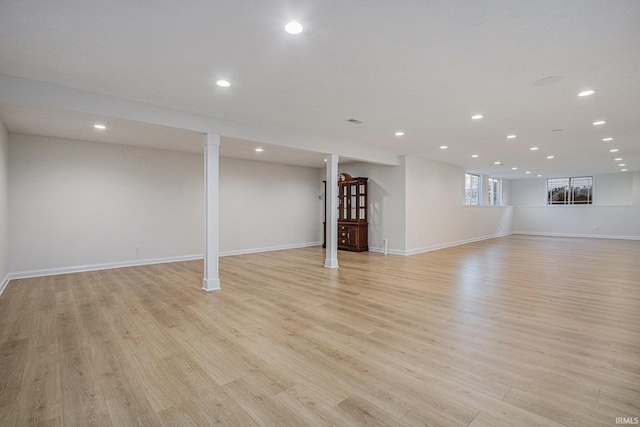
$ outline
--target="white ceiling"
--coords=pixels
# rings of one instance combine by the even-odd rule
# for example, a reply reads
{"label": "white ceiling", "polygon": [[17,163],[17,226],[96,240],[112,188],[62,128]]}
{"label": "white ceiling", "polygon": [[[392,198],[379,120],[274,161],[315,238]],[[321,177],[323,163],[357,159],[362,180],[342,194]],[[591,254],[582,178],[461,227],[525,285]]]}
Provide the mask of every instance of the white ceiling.
{"label": "white ceiling", "polygon": [[[71,87],[276,130],[300,132],[379,149],[457,164],[468,170],[508,178],[524,178],[527,170],[545,175],[620,172],[614,157],[622,157],[630,171],[640,171],[640,0],[547,0],[525,1],[499,0],[405,0],[400,2],[368,0],[235,1],[231,2],[157,0],[151,3],[114,0],[107,2],[4,0],[0,4],[0,73]],[[0,108],[0,117],[13,132],[13,122],[21,122],[21,133],[51,133],[59,125],[44,112],[22,106],[5,105]],[[195,143],[185,142],[181,132],[128,123],[154,135],[145,140],[162,148],[194,150]],[[307,30],[297,37],[282,32],[281,24],[292,17],[304,22]],[[105,142],[130,143],[137,130],[129,128],[130,133]],[[254,154],[252,142],[233,141],[236,149]],[[233,83],[230,88],[218,88],[214,82],[222,77]],[[554,84],[534,84],[548,76],[560,76]],[[591,97],[576,97],[583,88],[597,91]],[[279,160],[296,157],[287,149],[278,153]],[[475,113],[485,114],[480,122],[469,119]],[[359,126],[345,121],[352,117],[365,123]],[[592,121],[606,119],[605,126],[594,127]],[[68,132],[77,132],[78,123],[70,123]],[[393,136],[398,129],[406,132],[404,137]],[[322,158],[312,153],[314,165]],[[103,138],[111,139],[111,127]],[[85,117],[88,121],[107,118]]]}

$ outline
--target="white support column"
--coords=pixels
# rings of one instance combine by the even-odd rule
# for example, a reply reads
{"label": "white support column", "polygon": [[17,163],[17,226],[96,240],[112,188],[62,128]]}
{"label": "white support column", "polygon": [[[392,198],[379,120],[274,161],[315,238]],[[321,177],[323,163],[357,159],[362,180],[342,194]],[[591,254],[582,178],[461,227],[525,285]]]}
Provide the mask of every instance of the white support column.
{"label": "white support column", "polygon": [[218,261],[219,253],[219,180],[219,155],[220,135],[206,134],[204,138],[204,157],[205,165],[204,170],[205,206],[204,231],[205,235],[204,254],[204,276],[202,289],[206,291],[211,291],[220,289],[219,269]]}
{"label": "white support column", "polygon": [[330,268],[338,268],[337,245],[337,238],[338,200],[338,155],[332,154],[326,155],[326,191],[325,195],[326,201],[326,252],[325,267]]}

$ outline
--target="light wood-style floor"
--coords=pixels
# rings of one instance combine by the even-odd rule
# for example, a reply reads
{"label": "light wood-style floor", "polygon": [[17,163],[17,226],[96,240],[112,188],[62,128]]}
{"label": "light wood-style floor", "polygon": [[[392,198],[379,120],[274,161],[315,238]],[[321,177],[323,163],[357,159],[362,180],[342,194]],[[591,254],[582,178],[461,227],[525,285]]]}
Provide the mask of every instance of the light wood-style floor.
{"label": "light wood-style floor", "polygon": [[221,258],[222,291],[201,292],[202,261],[109,270],[12,281],[0,299],[0,424],[5,426],[178,425],[272,426],[429,425],[458,426],[615,425],[616,417],[640,417],[640,241],[510,236],[408,257],[339,252],[340,269],[323,269],[323,249],[311,248]]}

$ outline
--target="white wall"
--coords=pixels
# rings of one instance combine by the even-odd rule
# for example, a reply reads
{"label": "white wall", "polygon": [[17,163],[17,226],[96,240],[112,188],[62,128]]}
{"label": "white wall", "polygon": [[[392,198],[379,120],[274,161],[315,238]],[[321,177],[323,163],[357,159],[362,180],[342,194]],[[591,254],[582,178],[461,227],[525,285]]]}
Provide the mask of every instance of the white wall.
{"label": "white wall", "polygon": [[9,261],[9,234],[8,209],[9,199],[8,176],[9,172],[8,161],[8,148],[9,140],[7,131],[1,120],[0,123],[0,294],[7,284],[7,275],[9,271],[8,263]]}
{"label": "white wall", "polygon": [[322,218],[321,213],[323,184],[317,169],[279,164],[227,158],[220,158],[220,250],[222,255],[315,245],[322,244]]}
{"label": "white wall", "polygon": [[10,194],[9,207],[11,255],[9,264],[11,273],[46,271],[84,266],[94,267],[187,257],[201,256],[203,249],[203,159],[201,155],[118,145],[17,134],[9,134]]}
{"label": "white wall", "polygon": [[514,232],[522,234],[530,234],[558,236],[595,237],[640,239],[640,172],[599,175],[594,176],[594,205],[580,206],[547,206],[546,201],[546,179],[515,180],[511,182],[511,196],[515,211]]}
{"label": "white wall", "polygon": [[367,163],[356,163],[339,165],[339,171],[347,173],[354,177],[368,177],[368,211],[369,233],[368,238],[370,251],[382,251],[384,247],[383,240],[388,238],[388,245],[389,253],[404,254],[406,241],[405,240],[406,231],[405,212],[405,173],[404,162],[399,166],[385,166]]}
{"label": "white wall", "polygon": [[456,166],[413,157],[406,157],[407,236],[406,237],[406,253],[411,254],[502,235],[510,234],[512,230],[513,209],[508,206],[464,206],[464,170]]}

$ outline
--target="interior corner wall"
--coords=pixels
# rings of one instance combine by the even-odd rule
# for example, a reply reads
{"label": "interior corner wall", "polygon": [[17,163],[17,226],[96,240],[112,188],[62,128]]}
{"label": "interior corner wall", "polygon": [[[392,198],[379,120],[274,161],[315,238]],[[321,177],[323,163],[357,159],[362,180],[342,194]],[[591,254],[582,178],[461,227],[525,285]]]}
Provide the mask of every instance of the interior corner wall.
{"label": "interior corner wall", "polygon": [[8,216],[9,192],[8,181],[9,183],[8,158],[8,150],[9,140],[8,133],[3,123],[0,120],[0,294],[5,287],[8,278],[9,268],[9,220]]}
{"label": "interior corner wall", "polygon": [[512,180],[512,202],[514,206],[514,233],[554,236],[611,238],[640,240],[640,172],[594,175],[594,204],[585,206],[568,205],[564,206],[547,206],[546,201],[546,179]]}
{"label": "interior corner wall", "polygon": [[339,172],[347,173],[354,177],[368,177],[368,220],[369,224],[368,231],[368,242],[370,251],[380,252],[384,251],[384,240],[387,239],[389,253],[396,254],[405,254],[405,225],[405,172],[404,161],[398,166],[386,166],[367,163],[355,163],[339,164]]}
{"label": "interior corner wall", "polygon": [[220,255],[227,255],[319,245],[322,238],[322,202],[323,184],[317,168],[304,167],[222,157],[220,161],[220,194],[219,198],[220,214],[219,222],[220,234]]}
{"label": "interior corner wall", "polygon": [[406,202],[407,220],[406,253],[410,254],[428,251],[484,239],[507,235],[512,233],[513,209],[509,206],[464,206],[464,170],[458,166],[407,156],[405,160],[406,172]]}
{"label": "interior corner wall", "polygon": [[9,137],[9,197],[10,245],[9,268],[12,277],[58,273],[201,257],[203,252],[204,191],[202,155],[197,154],[11,133]]}

